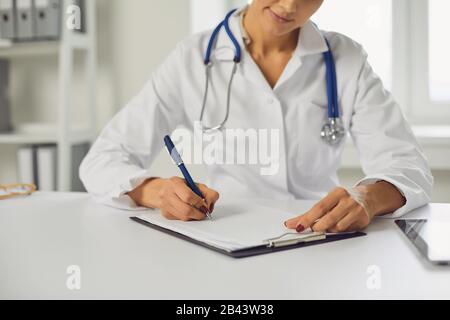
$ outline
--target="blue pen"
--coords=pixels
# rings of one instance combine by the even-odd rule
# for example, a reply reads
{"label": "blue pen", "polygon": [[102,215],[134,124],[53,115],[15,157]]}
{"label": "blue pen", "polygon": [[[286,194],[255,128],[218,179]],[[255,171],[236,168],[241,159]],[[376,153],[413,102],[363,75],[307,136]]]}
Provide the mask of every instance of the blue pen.
{"label": "blue pen", "polygon": [[[164,141],[168,152],[175,163],[181,171],[185,179],[187,184],[192,191],[197,195],[202,198],[206,205],[206,200],[205,198],[193,180],[190,174],[185,166],[183,161],[174,144],[169,135],[164,137]],[[205,215],[210,219],[212,219],[209,211]]]}

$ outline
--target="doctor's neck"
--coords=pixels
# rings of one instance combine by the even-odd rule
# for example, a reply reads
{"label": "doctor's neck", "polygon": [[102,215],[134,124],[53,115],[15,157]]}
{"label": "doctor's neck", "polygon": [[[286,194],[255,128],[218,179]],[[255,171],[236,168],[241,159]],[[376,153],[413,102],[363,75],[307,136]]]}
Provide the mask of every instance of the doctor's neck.
{"label": "doctor's neck", "polygon": [[251,41],[248,48],[251,52],[260,56],[264,56],[276,53],[281,53],[290,54],[294,52],[297,46],[299,36],[300,28],[291,31],[280,35],[270,32],[262,25],[264,22],[259,15],[259,13],[252,9],[252,5],[250,5],[247,11],[244,15],[243,21],[243,25]]}

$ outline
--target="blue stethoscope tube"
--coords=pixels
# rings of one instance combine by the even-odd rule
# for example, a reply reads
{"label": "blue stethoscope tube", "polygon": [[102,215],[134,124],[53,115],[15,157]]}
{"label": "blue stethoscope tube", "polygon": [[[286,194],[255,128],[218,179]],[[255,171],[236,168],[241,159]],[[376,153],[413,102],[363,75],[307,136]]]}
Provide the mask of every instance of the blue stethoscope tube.
{"label": "blue stethoscope tube", "polygon": [[215,42],[220,31],[223,26],[228,36],[232,42],[235,48],[235,54],[234,61],[239,64],[241,60],[241,48],[237,40],[231,30],[229,26],[229,20],[232,15],[238,10],[234,9],[228,13],[223,21],[215,28],[209,41],[204,61],[205,65],[210,64],[210,59]]}
{"label": "blue stethoscope tube", "polygon": [[[229,118],[231,89],[234,76],[237,70],[237,66],[241,61],[242,56],[241,47],[231,30],[229,24],[230,17],[235,13],[237,9],[233,9],[227,14],[225,18],[214,30],[209,41],[204,59],[204,63],[206,67],[206,76],[205,91],[200,119],[203,131],[221,130]],[[210,73],[212,67],[211,56],[219,33],[223,27],[235,48],[234,65],[233,70],[228,84],[227,101],[227,110],[225,118],[222,123],[214,127],[207,127],[203,125],[203,121],[208,93]],[[337,82],[336,70],[334,58],[328,40],[325,38],[328,49],[329,50],[323,53],[326,69],[326,78],[328,105],[328,120],[324,125],[321,132],[321,138],[330,145],[334,145],[340,142],[345,135],[345,130],[340,121],[340,115],[338,99]]]}

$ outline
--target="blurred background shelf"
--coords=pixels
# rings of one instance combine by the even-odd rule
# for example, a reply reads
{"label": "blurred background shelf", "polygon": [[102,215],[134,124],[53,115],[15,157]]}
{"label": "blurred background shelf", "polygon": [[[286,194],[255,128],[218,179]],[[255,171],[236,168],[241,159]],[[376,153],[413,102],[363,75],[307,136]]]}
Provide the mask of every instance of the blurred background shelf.
{"label": "blurred background shelf", "polygon": [[39,41],[37,42],[17,43],[13,43],[9,45],[0,45],[0,58],[10,58],[20,56],[29,56],[50,55],[54,55],[58,54],[60,46],[60,41]]}
{"label": "blurred background shelf", "polygon": [[[43,126],[40,128],[35,129],[31,128],[19,128],[11,132],[4,133],[0,133],[0,144],[7,145],[25,145],[54,144],[58,144],[60,141],[58,129],[54,126]],[[85,128],[77,127],[67,131],[67,137],[64,137],[68,144],[78,144],[90,142],[94,138],[94,134],[91,129]]]}
{"label": "blurred background shelf", "polygon": [[[57,160],[57,167],[56,171],[58,191],[72,191],[76,163],[73,162],[73,150],[75,145],[88,144],[93,140],[96,131],[97,109],[96,99],[97,95],[96,81],[97,75],[96,5],[96,0],[84,1],[82,16],[82,28],[77,30],[67,27],[66,18],[70,11],[68,8],[74,4],[74,0],[61,0],[61,18],[59,24],[59,34],[56,40],[19,42],[7,40],[0,40],[0,59],[12,60],[18,57],[25,57],[33,62],[39,63],[39,59],[31,60],[44,56],[56,56],[50,62],[56,64],[57,81],[53,88],[56,109],[52,111],[57,120],[54,124],[31,123],[14,126],[13,132],[0,133],[0,145],[15,145],[20,148],[24,145],[43,145],[52,144],[56,146]],[[78,106],[72,97],[76,85],[74,72],[75,66],[75,55],[78,50],[83,50],[83,70],[85,74],[81,84],[82,90],[87,94],[85,103],[88,109],[87,121],[81,120],[85,126],[81,127],[74,124],[73,109]],[[22,110],[26,110],[25,104],[17,106]],[[39,110],[44,106],[38,105]],[[23,75],[27,76],[26,70]]]}
{"label": "blurred background shelf", "polygon": [[7,40],[0,40],[0,58],[4,58],[25,57],[55,55],[59,54],[62,47],[65,46],[69,46],[76,50],[90,50],[91,47],[89,35],[83,34],[70,34],[70,41],[51,40],[43,41],[16,42],[12,42]]}

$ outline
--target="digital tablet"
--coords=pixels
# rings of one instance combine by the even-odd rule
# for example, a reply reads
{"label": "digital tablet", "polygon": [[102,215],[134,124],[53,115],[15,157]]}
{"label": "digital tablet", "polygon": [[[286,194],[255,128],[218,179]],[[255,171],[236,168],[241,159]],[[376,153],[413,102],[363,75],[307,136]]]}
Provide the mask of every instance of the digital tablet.
{"label": "digital tablet", "polygon": [[450,221],[417,219],[407,219],[405,220],[395,220],[396,223],[407,237],[424,256],[431,262],[435,264],[450,265],[450,234],[449,230],[450,226]]}

